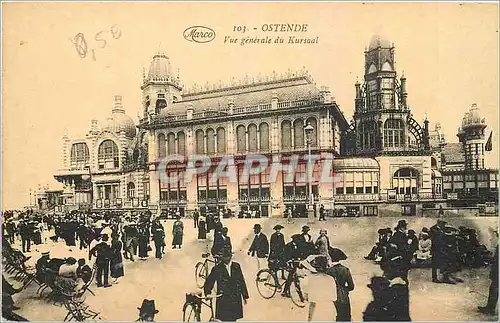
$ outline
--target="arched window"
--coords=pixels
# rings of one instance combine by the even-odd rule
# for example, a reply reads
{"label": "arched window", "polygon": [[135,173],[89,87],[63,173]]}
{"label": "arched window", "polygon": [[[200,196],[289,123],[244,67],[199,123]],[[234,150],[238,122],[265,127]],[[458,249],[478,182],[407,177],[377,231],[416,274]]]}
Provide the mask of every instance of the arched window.
{"label": "arched window", "polygon": [[363,150],[367,150],[375,148],[376,126],[375,121],[367,121],[360,124],[360,131],[359,136],[360,134],[360,148]]}
{"label": "arched window", "polygon": [[311,140],[311,147],[316,147],[318,144],[317,135],[318,131],[318,127],[317,123],[316,118],[311,117],[307,119],[306,124],[310,124],[313,128],[313,130],[310,136]]}
{"label": "arched window", "polygon": [[205,153],[204,137],[204,133],[203,130],[200,129],[196,131],[196,153],[201,154]]}
{"label": "arched window", "polygon": [[88,165],[90,157],[88,147],[86,143],[76,143],[72,145],[71,151],[71,155],[70,160],[72,169],[73,168],[82,168]]}
{"label": "arched window", "polygon": [[168,149],[168,154],[171,155],[176,153],[175,146],[175,134],[171,132],[167,135]]}
{"label": "arched window", "polygon": [[185,155],[185,136],[184,132],[181,132],[177,133],[178,142],[177,143],[178,151],[177,153],[181,155]]}
{"label": "arched window", "polygon": [[404,132],[404,124],[402,120],[398,119],[387,119],[384,124],[384,147],[405,147]]}
{"label": "arched window", "polygon": [[226,151],[226,144],[225,129],[221,127],[217,129],[217,152],[220,153],[225,153]]}
{"label": "arched window", "polygon": [[437,168],[437,161],[435,157],[431,157],[431,168]]}
{"label": "arched window", "polygon": [[158,156],[160,159],[166,157],[166,139],[164,134],[162,133],[161,132],[158,136]]}
{"label": "arched window", "polygon": [[392,71],[392,67],[391,64],[387,61],[383,64],[382,69],[382,71]]}
{"label": "arched window", "polygon": [[155,110],[156,114],[159,114],[161,110],[167,106],[167,103],[165,99],[158,99],[156,102],[156,108]]}
{"label": "arched window", "polygon": [[406,194],[408,195],[413,194],[417,194],[418,192],[419,183],[418,179],[419,175],[415,169],[406,167],[407,168],[402,168],[396,171],[393,176],[393,188],[396,189],[397,194]]}
{"label": "arched window", "polygon": [[290,149],[292,145],[291,134],[291,122],[287,120],[286,120],[282,122],[281,127],[281,143],[282,149]]}
{"label": "arched window", "polygon": [[268,151],[269,149],[269,125],[266,123],[261,123],[259,128],[260,140],[260,150],[263,151]]}
{"label": "arched window", "polygon": [[298,119],[293,122],[294,131],[294,148],[301,148],[305,146],[304,135],[305,137],[304,128],[304,121],[302,119]]}
{"label": "arched window", "polygon": [[119,152],[118,147],[114,141],[110,140],[105,140],[99,145],[98,152],[98,165],[99,169],[110,168],[119,168]]}
{"label": "arched window", "polygon": [[377,69],[375,65],[375,64],[372,63],[369,68],[368,73],[368,74],[373,73],[377,71]]}
{"label": "arched window", "polygon": [[248,126],[248,140],[249,144],[248,151],[253,152],[259,151],[258,150],[258,145],[257,126],[254,124],[252,124]]}
{"label": "arched window", "polygon": [[133,182],[129,182],[127,186],[127,193],[128,199],[131,199],[136,197],[135,190],[135,184]]}
{"label": "arched window", "polygon": [[240,152],[245,152],[246,150],[246,131],[245,126],[241,125],[237,127],[237,151]]}
{"label": "arched window", "polygon": [[207,152],[208,154],[212,154],[215,153],[215,131],[212,129],[210,128],[206,130],[207,142]]}

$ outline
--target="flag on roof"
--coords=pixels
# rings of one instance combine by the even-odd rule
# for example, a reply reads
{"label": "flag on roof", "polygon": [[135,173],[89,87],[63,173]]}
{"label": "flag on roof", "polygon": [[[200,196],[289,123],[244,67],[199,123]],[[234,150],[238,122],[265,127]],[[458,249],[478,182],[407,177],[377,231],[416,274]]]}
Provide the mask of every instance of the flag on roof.
{"label": "flag on roof", "polygon": [[490,132],[490,134],[485,146],[485,151],[492,151],[492,132]]}

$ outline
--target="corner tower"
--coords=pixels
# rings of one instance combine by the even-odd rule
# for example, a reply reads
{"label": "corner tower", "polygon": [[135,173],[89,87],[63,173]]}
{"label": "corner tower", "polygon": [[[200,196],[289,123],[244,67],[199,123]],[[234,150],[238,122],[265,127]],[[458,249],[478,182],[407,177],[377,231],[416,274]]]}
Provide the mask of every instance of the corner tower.
{"label": "corner tower", "polygon": [[149,115],[158,115],[162,109],[168,109],[168,106],[172,103],[180,100],[181,98],[182,87],[180,83],[179,76],[174,74],[168,57],[163,53],[158,52],[154,55],[149,67],[147,75],[143,72],[143,84],[141,88],[143,96],[142,101],[143,99],[144,119]]}
{"label": "corner tower", "polygon": [[374,36],[365,52],[364,83],[356,82],[355,87],[356,91],[354,121],[352,127],[353,145],[351,149],[355,154],[364,155],[374,155],[412,150],[429,149],[425,130],[412,118],[410,109],[407,104],[406,79],[403,75],[398,81],[395,64],[395,52],[393,44],[380,36]]}
{"label": "corner tower", "polygon": [[458,130],[457,136],[462,144],[465,160],[465,169],[470,170],[476,170],[485,168],[484,162],[485,158],[485,129],[487,126],[484,118],[481,118],[477,104],[472,104],[469,111],[463,116],[462,125]]}

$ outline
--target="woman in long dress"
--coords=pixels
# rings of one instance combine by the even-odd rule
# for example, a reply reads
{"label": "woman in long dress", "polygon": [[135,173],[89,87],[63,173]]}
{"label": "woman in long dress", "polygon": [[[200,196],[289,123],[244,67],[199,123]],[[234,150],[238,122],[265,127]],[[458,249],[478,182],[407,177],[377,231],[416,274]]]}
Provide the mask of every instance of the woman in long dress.
{"label": "woman in long dress", "polygon": [[206,222],[206,218],[204,215],[200,215],[198,221],[198,239],[206,240],[207,236]]}
{"label": "woman in long dress", "polygon": [[114,233],[112,235],[111,247],[110,270],[110,275],[113,279],[113,283],[117,283],[118,278],[124,276],[124,272],[122,255],[121,251],[122,251],[123,244],[119,239],[118,234]]}
{"label": "woman in long dress", "polygon": [[322,255],[311,255],[302,262],[303,267],[308,271],[306,279],[305,289],[307,290],[307,296],[309,303],[308,321],[330,321],[334,318],[336,318],[336,309],[334,303],[337,299],[337,291],[335,279],[326,273],[328,266],[328,258]]}
{"label": "woman in long dress", "polygon": [[178,245],[179,249],[182,247],[183,233],[183,227],[184,229],[183,223],[180,219],[180,216],[178,216],[176,221],[174,222],[172,231],[173,239],[172,244],[172,248],[175,249]]}

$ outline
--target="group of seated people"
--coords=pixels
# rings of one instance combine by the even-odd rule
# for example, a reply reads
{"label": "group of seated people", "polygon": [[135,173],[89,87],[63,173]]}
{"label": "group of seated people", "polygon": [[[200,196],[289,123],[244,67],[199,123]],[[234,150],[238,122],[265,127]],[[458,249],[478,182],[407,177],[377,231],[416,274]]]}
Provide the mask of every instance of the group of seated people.
{"label": "group of seated people", "polygon": [[36,277],[39,282],[49,285],[51,288],[54,287],[66,294],[75,295],[82,291],[84,287],[92,278],[92,271],[91,267],[87,265],[85,259],[82,258],[77,261],[74,257],[69,257],[64,259],[58,258],[50,258],[50,252],[43,252],[41,257],[36,264]]}
{"label": "group of seated people", "polygon": [[[422,265],[429,264],[432,258],[431,251],[432,241],[430,235],[429,228],[423,227],[418,237],[417,236],[415,231],[411,229],[407,231],[408,243],[408,252],[413,255],[411,262],[414,265]],[[378,263],[382,261],[387,254],[392,242],[393,231],[389,228],[378,229],[378,241],[369,254],[364,258],[368,260],[373,260]]]}

